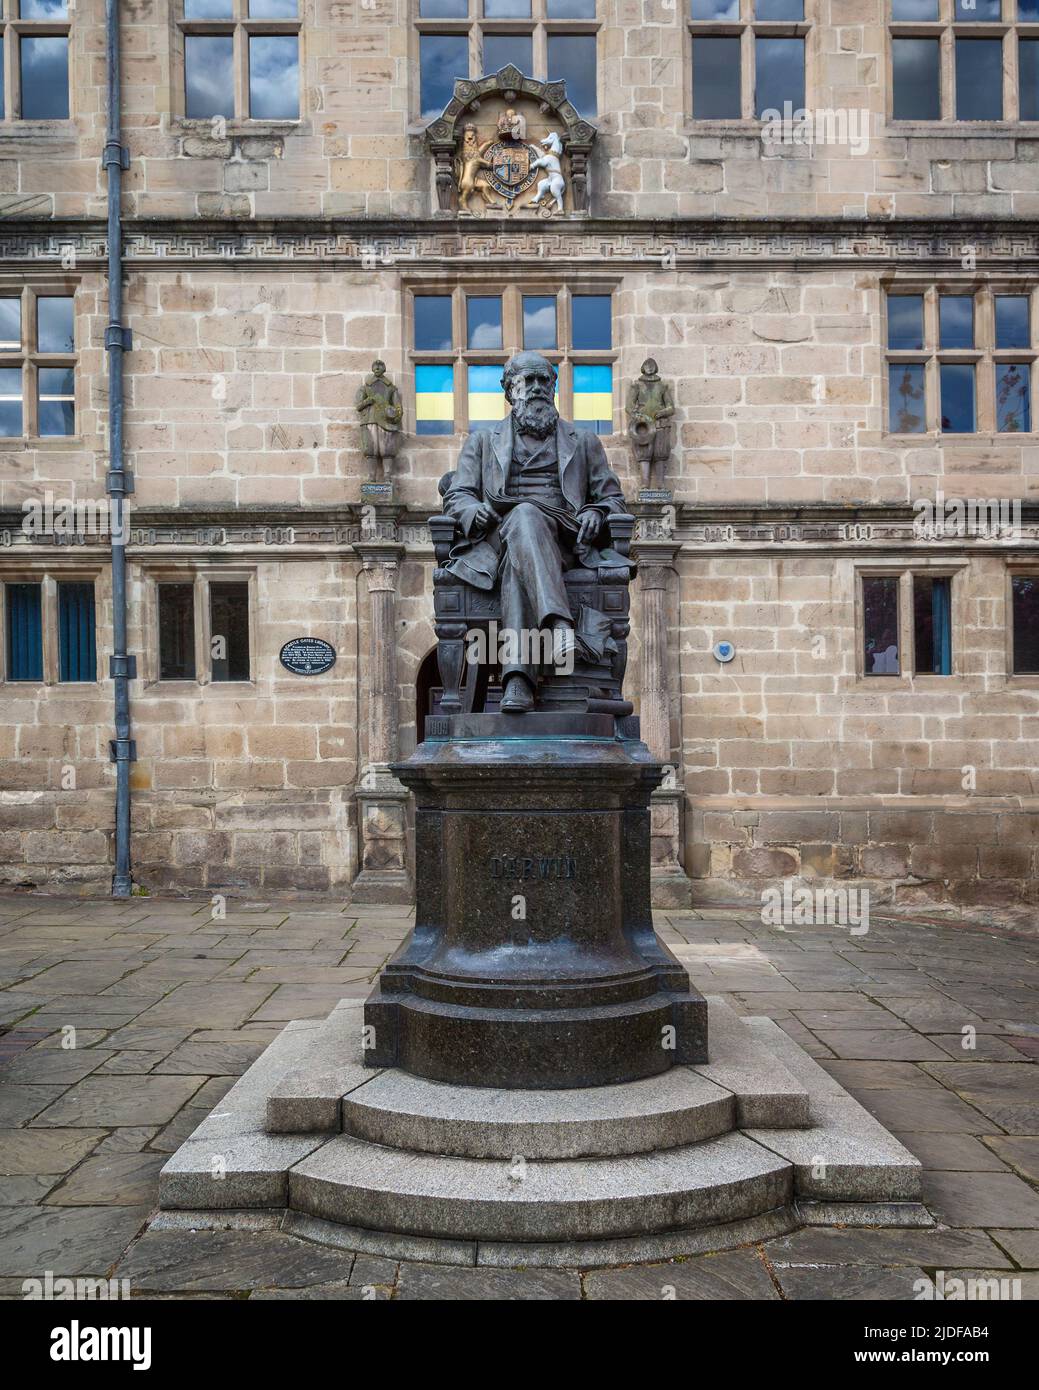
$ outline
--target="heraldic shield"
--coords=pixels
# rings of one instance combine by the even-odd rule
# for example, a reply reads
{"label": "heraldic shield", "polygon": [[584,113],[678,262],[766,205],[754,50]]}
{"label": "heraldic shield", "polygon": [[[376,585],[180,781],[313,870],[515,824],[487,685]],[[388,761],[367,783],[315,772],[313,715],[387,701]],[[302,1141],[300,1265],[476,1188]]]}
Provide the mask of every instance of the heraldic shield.
{"label": "heraldic shield", "polygon": [[495,192],[505,199],[511,208],[514,201],[534,183],[537,172],[531,167],[539,154],[528,145],[510,140],[495,142],[487,151],[486,157],[490,167],[490,176],[488,181]]}

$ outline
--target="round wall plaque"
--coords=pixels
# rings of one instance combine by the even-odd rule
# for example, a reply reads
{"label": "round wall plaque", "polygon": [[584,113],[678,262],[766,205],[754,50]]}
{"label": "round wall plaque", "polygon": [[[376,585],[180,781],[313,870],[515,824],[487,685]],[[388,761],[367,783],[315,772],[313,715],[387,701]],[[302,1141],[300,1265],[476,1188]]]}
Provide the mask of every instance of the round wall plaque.
{"label": "round wall plaque", "polygon": [[327,641],[318,638],[300,637],[291,640],[282,646],[279,656],[282,665],[295,675],[317,675],[328,671],[336,662],[336,651]]}

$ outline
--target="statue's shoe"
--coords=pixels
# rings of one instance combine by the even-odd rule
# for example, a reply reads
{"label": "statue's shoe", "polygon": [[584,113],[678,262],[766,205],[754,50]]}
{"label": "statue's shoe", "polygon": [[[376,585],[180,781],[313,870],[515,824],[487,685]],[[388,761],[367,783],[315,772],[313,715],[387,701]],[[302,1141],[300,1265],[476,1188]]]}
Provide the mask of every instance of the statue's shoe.
{"label": "statue's shoe", "polygon": [[523,676],[515,674],[507,679],[500,707],[502,713],[520,713],[532,711],[534,702],[533,693],[529,684]]}

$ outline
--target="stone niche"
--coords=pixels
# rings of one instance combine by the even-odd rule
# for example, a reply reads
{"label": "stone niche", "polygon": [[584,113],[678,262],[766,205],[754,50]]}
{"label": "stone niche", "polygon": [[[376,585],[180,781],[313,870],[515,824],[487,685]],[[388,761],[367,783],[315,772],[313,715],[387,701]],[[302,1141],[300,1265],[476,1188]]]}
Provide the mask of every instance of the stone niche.
{"label": "stone niche", "polygon": [[512,66],[475,80],[457,79],[452,98],[441,115],[426,128],[426,141],[434,162],[437,210],[442,215],[484,217],[516,214],[550,219],[561,215],[556,198],[547,192],[539,206],[534,204],[539,183],[551,175],[551,169],[532,169],[534,161],[553,152],[541,143],[554,132],[562,151],[557,155],[564,186],[561,191],[562,216],[588,214],[588,161],[597,133],[566,98],[565,82],[542,82],[524,76]]}

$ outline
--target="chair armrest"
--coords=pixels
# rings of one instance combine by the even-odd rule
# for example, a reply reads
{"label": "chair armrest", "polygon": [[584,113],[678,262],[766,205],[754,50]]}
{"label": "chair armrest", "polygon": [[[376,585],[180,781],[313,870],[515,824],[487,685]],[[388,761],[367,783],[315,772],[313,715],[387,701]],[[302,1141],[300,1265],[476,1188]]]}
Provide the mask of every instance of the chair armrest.
{"label": "chair armrest", "polygon": [[439,514],[429,518],[428,523],[433,543],[437,564],[442,565],[449,559],[450,553],[454,540],[456,525],[455,519],[449,515]]}
{"label": "chair armrest", "polygon": [[620,554],[626,557],[630,554],[630,545],[636,520],[633,515],[624,513],[609,513],[606,518],[606,522],[609,532],[612,546]]}

